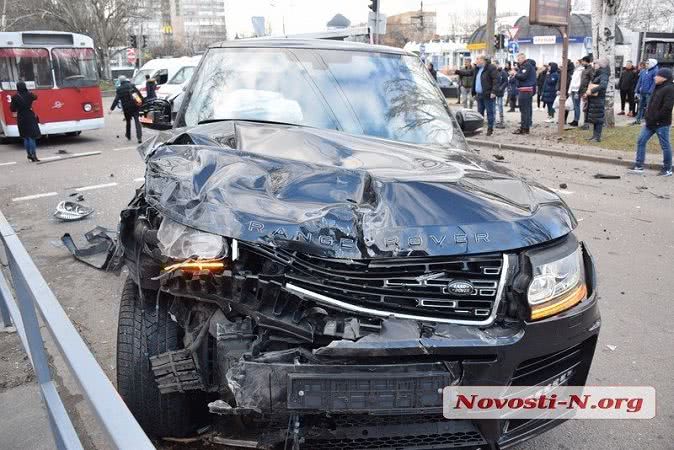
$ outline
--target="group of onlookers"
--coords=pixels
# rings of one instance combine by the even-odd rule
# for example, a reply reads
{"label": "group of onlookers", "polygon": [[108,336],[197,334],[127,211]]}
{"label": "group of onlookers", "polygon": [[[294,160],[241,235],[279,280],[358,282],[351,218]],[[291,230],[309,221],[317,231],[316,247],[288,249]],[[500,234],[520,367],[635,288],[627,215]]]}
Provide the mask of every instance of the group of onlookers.
{"label": "group of onlookers", "polygon": [[[605,106],[610,76],[609,58],[602,57],[594,61],[588,55],[575,62],[567,61],[566,103],[560,105],[561,66],[553,61],[537,69],[536,62],[519,53],[515,65],[498,66],[491,63],[490,58],[479,56],[474,65],[470,59],[464,60],[464,67],[453,72],[459,76],[460,94],[458,102],[466,108],[472,108],[475,101],[481,114],[487,118],[487,136],[492,136],[494,128],[505,128],[503,115],[505,102],[511,112],[520,109],[520,125],[513,134],[529,134],[533,123],[533,98],[535,94],[538,108],[546,108],[548,115],[546,122],[555,122],[555,111],[564,111],[564,124],[572,111],[573,119],[568,125],[576,127],[583,121],[582,129],[589,129],[592,123],[592,134],[586,140],[600,142],[606,118]],[[621,73],[618,83],[621,100],[621,110],[618,114],[636,118],[633,124],[640,124],[645,118],[646,124],[638,139],[636,163],[633,170],[642,172],[646,144],[651,137],[657,134],[663,151],[663,168],[661,175],[672,176],[672,153],[669,138],[674,102],[674,86],[671,69],[659,68],[657,60],[651,59],[640,63],[638,69],[629,60]]]}

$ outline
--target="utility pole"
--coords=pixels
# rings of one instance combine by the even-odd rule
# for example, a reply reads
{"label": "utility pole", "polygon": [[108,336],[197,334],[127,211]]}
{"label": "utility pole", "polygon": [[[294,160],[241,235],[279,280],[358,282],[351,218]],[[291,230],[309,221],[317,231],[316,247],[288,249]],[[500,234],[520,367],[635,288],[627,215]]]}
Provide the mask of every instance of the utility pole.
{"label": "utility pole", "polygon": [[[559,103],[558,112],[558,133],[561,137],[564,132],[566,118],[565,113],[565,107],[567,96],[567,87],[570,80],[567,79],[568,71],[568,58],[569,36],[569,25],[560,27],[560,31],[562,35],[563,42],[562,53],[562,65],[560,81]],[[567,11],[567,24],[568,24],[571,11],[571,3],[569,0]]]}
{"label": "utility pole", "polygon": [[487,14],[486,33],[485,40],[486,38],[486,55],[489,57],[494,57],[495,53],[494,45],[495,27],[496,5],[496,0],[488,0]]}

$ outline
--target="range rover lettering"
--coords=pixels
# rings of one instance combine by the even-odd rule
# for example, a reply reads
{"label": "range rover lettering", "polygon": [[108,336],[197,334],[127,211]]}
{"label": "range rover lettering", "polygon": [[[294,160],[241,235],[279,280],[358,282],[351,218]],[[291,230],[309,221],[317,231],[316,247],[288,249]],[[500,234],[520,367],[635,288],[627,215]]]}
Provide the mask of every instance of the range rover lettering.
{"label": "range rover lettering", "polygon": [[187,88],[174,125],[138,147],[146,166],[145,183],[121,214],[119,241],[128,274],[120,305],[117,356],[119,392],[150,437],[198,438],[235,447],[328,449],[383,448],[507,448],[561,423],[547,420],[446,420],[442,414],[442,389],[452,385],[541,386],[556,384],[583,385],[587,379],[600,327],[594,266],[588,248],[573,235],[578,221],[556,193],[482,157],[467,145],[463,130],[474,133],[483,122],[468,110],[453,111],[417,56],[398,49],[335,41],[257,39],[232,41],[212,46],[203,57]]}

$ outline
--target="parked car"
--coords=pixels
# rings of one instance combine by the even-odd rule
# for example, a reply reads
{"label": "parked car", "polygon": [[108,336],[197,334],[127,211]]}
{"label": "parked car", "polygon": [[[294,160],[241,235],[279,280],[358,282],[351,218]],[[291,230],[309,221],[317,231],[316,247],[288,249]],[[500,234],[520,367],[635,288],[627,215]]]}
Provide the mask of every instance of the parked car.
{"label": "parked car", "polygon": [[147,75],[154,79],[157,85],[157,93],[158,95],[165,84],[176,75],[179,71],[185,67],[194,67],[195,63],[193,57],[185,57],[174,58],[156,58],[146,62],[140,69],[135,72],[131,82],[138,88],[143,95],[145,95],[146,89],[145,84]]}
{"label": "parked car", "polygon": [[117,389],[145,431],[153,437],[191,437],[208,427],[203,439],[236,447],[330,449],[373,448],[506,448],[560,424],[550,420],[446,420],[442,414],[442,387],[453,385],[578,385],[586,383],[600,327],[594,266],[587,246],[575,237],[576,218],[556,193],[478,155],[466,142],[461,129],[478,129],[483,121],[461,111],[454,114],[418,57],[400,49],[324,40],[260,39],[227,41],[209,48],[188,86],[173,129],[158,134],[138,148],[146,164],[145,183],[121,214],[119,240],[128,274],[121,297],[117,346]]}
{"label": "parked car", "polygon": [[460,94],[459,93],[459,86],[457,82],[441,72],[437,72],[437,82],[445,98],[458,98]]}

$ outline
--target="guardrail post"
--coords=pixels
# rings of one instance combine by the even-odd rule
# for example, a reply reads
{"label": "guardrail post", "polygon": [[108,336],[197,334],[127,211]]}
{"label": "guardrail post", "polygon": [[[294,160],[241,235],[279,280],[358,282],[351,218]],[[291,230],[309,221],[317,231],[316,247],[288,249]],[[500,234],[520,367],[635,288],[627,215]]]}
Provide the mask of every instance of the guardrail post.
{"label": "guardrail post", "polygon": [[[0,328],[7,328],[12,326],[12,322],[10,313],[9,312],[7,302],[11,300],[5,298],[0,291]],[[7,264],[4,248],[0,241],[0,264],[5,265]]]}

